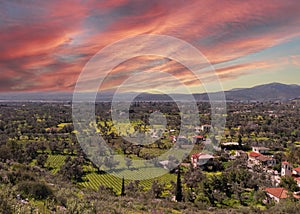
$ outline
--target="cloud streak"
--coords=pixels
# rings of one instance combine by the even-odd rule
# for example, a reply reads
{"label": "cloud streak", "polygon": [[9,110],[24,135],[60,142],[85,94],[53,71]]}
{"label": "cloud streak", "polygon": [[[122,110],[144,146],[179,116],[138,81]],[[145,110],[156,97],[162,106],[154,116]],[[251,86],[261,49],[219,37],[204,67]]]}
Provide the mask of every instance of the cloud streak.
{"label": "cloud streak", "polygon": [[[245,62],[239,62],[239,58],[247,58],[275,46],[287,44],[288,42],[300,37],[300,1],[275,1],[271,2],[251,1],[157,1],[134,1],[124,0],[100,1],[69,1],[31,1],[27,2],[21,1],[1,1],[0,6],[0,66],[1,72],[0,83],[0,91],[43,91],[47,90],[72,91],[79,74],[87,61],[102,48],[125,37],[142,34],[160,34],[172,36],[185,40],[200,50],[216,68],[217,73],[223,81],[232,80],[244,75],[259,75],[258,70],[265,72],[277,66],[286,66],[286,62],[270,61],[264,61],[254,57]],[[192,86],[197,83],[193,80],[193,75],[183,66],[178,63],[167,59],[146,57],[139,57],[118,66],[107,79],[105,85],[107,89],[116,87],[131,75],[133,71],[142,70],[149,72],[159,70],[175,76],[185,84]],[[299,66],[299,56],[287,56],[287,63]],[[154,86],[150,81],[145,88]],[[295,47],[290,47],[291,51]],[[209,78],[209,74],[205,78]]]}

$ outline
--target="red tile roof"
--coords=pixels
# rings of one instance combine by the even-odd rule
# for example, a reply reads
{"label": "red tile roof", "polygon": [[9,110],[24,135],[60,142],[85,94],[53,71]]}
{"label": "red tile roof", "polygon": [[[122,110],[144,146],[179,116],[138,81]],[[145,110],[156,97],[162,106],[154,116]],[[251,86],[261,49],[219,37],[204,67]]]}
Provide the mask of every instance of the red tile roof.
{"label": "red tile roof", "polygon": [[250,152],[249,155],[251,157],[258,157],[262,155],[262,154],[255,152]]}
{"label": "red tile roof", "polygon": [[299,167],[292,169],[299,173],[300,171],[300,167]]}
{"label": "red tile roof", "polygon": [[200,139],[205,138],[203,136],[199,135],[198,136],[194,136],[194,138]]}
{"label": "red tile roof", "polygon": [[283,199],[287,198],[289,196],[287,195],[288,191],[286,189],[282,188],[266,188],[265,191],[270,194],[276,197],[276,198]]}
{"label": "red tile roof", "polygon": [[203,159],[207,159],[214,158],[212,155],[204,153],[195,153],[197,154],[193,154],[192,157],[191,155],[192,159],[201,159],[202,158]]}
{"label": "red tile roof", "polygon": [[273,158],[263,155],[260,156],[259,155],[257,159],[263,162],[270,161],[268,160],[273,160]]}

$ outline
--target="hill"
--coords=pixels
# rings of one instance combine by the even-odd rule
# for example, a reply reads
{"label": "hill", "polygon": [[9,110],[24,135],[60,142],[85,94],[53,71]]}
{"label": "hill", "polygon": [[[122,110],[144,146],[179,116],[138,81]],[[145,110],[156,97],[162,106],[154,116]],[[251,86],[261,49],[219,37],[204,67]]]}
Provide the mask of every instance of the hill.
{"label": "hill", "polygon": [[[224,91],[227,101],[284,101],[300,97],[300,86],[295,84],[290,85],[279,83],[271,83],[248,88],[241,88]],[[7,93],[0,93],[0,101],[5,102],[71,102],[73,95],[71,92],[29,92],[31,93],[20,92],[16,93],[12,92]],[[171,94],[173,95],[159,94],[143,93],[139,94],[134,92],[130,93],[125,93],[120,96],[123,100],[129,100],[133,93],[137,95],[135,99],[137,101],[172,101],[172,96],[179,100],[185,100],[186,95],[182,94]],[[103,93],[97,95],[97,101],[106,102],[111,101],[113,97],[113,93]],[[202,93],[200,94],[194,94],[195,99],[198,101],[208,101],[208,93]],[[86,98],[93,95],[87,93],[85,97]]]}

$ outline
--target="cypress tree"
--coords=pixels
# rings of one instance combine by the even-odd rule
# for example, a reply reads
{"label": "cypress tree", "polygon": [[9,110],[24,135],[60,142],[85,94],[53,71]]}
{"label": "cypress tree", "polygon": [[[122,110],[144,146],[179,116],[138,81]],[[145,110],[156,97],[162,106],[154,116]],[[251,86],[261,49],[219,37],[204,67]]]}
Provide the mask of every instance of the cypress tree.
{"label": "cypress tree", "polygon": [[180,168],[179,166],[177,173],[177,178],[176,191],[176,195],[175,197],[176,201],[181,202],[183,198],[182,191],[182,186],[181,179]]}
{"label": "cypress tree", "polygon": [[122,181],[121,194],[121,196],[125,196],[125,181],[123,176]]}

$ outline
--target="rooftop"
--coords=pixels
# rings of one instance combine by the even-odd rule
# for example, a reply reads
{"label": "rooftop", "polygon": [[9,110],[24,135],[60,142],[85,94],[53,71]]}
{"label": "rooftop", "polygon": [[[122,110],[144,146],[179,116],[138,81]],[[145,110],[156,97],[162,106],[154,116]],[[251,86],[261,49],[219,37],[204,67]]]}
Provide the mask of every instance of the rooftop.
{"label": "rooftop", "polygon": [[300,172],[300,167],[298,167],[296,168],[292,169],[297,172]]}
{"label": "rooftop", "polygon": [[250,152],[249,155],[251,157],[257,157],[262,156],[262,154],[255,152]]}
{"label": "rooftop", "polygon": [[289,192],[286,189],[282,188],[266,188],[265,191],[270,194],[280,199],[284,199],[288,197],[287,193]]}
{"label": "rooftop", "polygon": [[193,154],[192,157],[194,159],[209,159],[214,158],[212,155],[204,153],[196,153],[198,154]]}
{"label": "rooftop", "polygon": [[271,150],[269,148],[265,147],[257,147],[256,146],[252,147],[252,148],[260,150]]}

